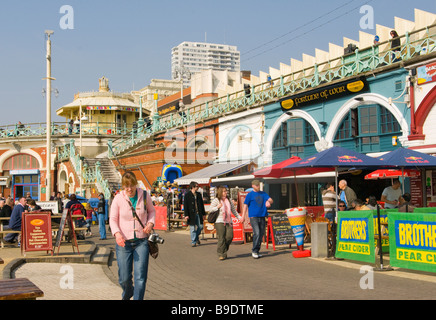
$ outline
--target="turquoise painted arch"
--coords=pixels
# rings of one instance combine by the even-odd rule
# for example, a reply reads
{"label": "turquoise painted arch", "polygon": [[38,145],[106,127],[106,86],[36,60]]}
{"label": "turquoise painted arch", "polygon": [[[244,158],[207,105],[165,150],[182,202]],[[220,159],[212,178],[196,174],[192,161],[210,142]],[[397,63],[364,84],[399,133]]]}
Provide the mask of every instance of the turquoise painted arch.
{"label": "turquoise painted arch", "polygon": [[[250,126],[244,124],[240,124],[235,126],[234,126],[226,136],[223,142],[220,146],[219,157],[221,159],[232,160],[236,160],[234,159],[227,159],[227,153],[230,147],[230,145],[234,138],[238,136],[240,133],[245,131],[251,135],[259,146],[261,142],[258,137]],[[248,155],[249,158],[254,158],[259,155],[257,154],[255,155]]]}

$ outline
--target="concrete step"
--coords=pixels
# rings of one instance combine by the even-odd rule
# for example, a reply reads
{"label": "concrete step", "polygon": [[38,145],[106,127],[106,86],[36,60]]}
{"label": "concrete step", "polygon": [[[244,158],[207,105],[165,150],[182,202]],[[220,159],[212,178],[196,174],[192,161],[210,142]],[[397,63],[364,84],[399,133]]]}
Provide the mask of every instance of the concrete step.
{"label": "concrete step", "polygon": [[94,264],[98,264],[107,265],[110,258],[111,252],[110,248],[103,246],[98,246],[98,244],[95,248],[94,252],[92,254],[90,259],[90,263]]}

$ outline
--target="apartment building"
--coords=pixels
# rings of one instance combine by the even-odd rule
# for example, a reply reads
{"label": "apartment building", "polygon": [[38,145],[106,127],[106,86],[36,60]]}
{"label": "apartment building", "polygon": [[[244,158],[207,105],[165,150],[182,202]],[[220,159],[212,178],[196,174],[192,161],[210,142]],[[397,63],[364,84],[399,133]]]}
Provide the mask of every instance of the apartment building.
{"label": "apartment building", "polygon": [[236,46],[198,42],[189,42],[185,41],[172,49],[171,68],[173,81],[174,80],[180,79],[180,75],[183,77],[184,87],[189,87],[191,75],[208,69],[219,70],[240,71],[240,52],[238,51]]}

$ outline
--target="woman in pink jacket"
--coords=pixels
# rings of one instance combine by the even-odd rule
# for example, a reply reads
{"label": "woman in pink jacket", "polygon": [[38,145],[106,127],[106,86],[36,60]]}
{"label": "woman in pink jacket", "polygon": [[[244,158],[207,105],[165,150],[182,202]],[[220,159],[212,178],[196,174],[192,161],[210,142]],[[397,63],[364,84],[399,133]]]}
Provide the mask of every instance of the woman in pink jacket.
{"label": "woman in pink jacket", "polygon": [[[129,300],[132,296],[134,300],[143,300],[145,292],[147,278],[149,257],[148,236],[152,231],[155,220],[155,210],[150,196],[147,192],[144,204],[144,198],[145,192],[141,189],[137,187],[137,181],[135,175],[130,172],[126,172],[122,178],[122,190],[113,200],[110,211],[110,225],[111,231],[116,239],[116,252],[118,267],[119,282],[123,290],[122,299]],[[135,216],[134,211],[145,227],[143,228]],[[134,276],[132,282],[132,273],[134,270]]]}

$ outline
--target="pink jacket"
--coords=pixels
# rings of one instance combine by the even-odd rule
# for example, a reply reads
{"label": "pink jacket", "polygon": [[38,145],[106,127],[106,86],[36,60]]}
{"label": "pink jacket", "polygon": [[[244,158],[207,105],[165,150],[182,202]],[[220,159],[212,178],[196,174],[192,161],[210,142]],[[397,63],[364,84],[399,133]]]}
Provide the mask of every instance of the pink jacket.
{"label": "pink jacket", "polygon": [[[133,239],[135,233],[137,238],[144,238],[147,236],[144,232],[139,222],[135,220],[129,203],[129,198],[124,190],[116,195],[112,202],[110,210],[110,217],[109,222],[112,234],[115,235],[118,231],[127,240]],[[138,198],[136,208],[136,213],[144,225],[150,222],[154,224],[155,222],[155,209],[148,191],[146,201],[147,213],[145,213],[144,208],[143,190],[137,187]]]}

